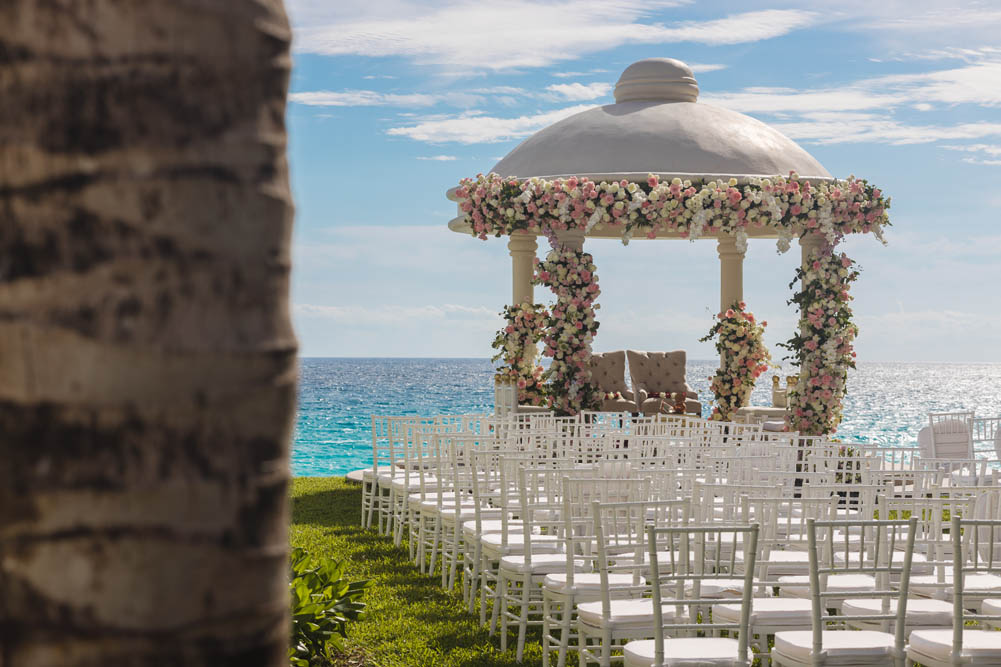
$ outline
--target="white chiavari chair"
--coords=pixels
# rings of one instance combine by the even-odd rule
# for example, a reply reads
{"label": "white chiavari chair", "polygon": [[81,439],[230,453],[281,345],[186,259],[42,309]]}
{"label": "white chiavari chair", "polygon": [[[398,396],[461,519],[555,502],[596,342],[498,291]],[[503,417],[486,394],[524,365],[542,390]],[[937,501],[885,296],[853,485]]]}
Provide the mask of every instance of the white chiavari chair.
{"label": "white chiavari chair", "polygon": [[[896,528],[903,527],[911,547],[915,533],[913,521],[862,520],[854,521],[819,521],[808,519],[810,568],[811,630],[777,632],[771,656],[773,665],[784,667],[835,665],[883,666],[893,664],[902,667],[904,661],[906,604],[911,562],[909,556],[899,566],[885,556],[894,550],[888,546]],[[838,607],[844,596],[842,591],[832,590],[829,578],[849,573],[871,577],[875,583],[869,591],[851,596],[880,600],[879,614],[831,614],[830,609]],[[835,531],[845,534],[853,533],[852,526],[868,541],[882,546],[870,564],[861,558],[857,564],[849,561],[839,564],[834,557]],[[851,630],[851,624],[861,622],[879,622],[882,630]],[[894,633],[888,632],[891,622],[894,626]],[[891,587],[891,579],[897,579],[898,583]],[[913,550],[905,546],[905,553],[910,554]],[[854,553],[846,550],[845,557],[849,557]]]}
{"label": "white chiavari chair", "polygon": [[661,527],[683,525],[688,522],[690,505],[688,500],[593,503],[595,566],[600,579],[599,599],[580,603],[577,608],[578,658],[582,667],[595,662],[604,667],[608,667],[613,659],[621,660],[621,644],[627,640],[651,638],[655,636],[653,605],[647,584],[649,569],[647,529],[651,525]]}
{"label": "white chiavari chair", "polygon": [[[1001,610],[994,603],[977,605],[965,599],[969,593],[967,583],[970,577],[1001,574],[1001,563],[996,556],[997,546],[1001,541],[1001,519],[962,519],[958,516],[951,519],[950,535],[953,546],[953,570],[955,574],[952,590],[953,606],[952,629],[916,630],[911,634],[906,656],[908,664],[919,663],[927,667],[951,667],[964,664],[1001,666],[1001,633],[987,628],[1001,624]],[[969,610],[981,606],[980,612],[972,614]],[[987,551],[981,551],[982,539]]]}
{"label": "white chiavari chair", "polygon": [[[575,612],[577,604],[601,598],[603,584],[609,588],[609,595],[629,596],[633,580],[632,576],[620,575],[603,578],[600,573],[594,571],[597,537],[594,531],[593,510],[607,503],[626,503],[642,501],[650,496],[651,480],[647,477],[628,479],[629,468],[608,471],[608,466],[598,465],[598,472],[603,476],[598,479],[564,477],[562,487],[562,532],[564,540],[565,569],[561,572],[547,574],[542,581],[543,663],[548,667],[551,647],[555,646],[558,652],[557,667],[564,667],[568,650],[577,640],[574,624]],[[575,562],[579,557],[585,560],[586,572],[578,572]],[[609,472],[625,473],[616,477],[608,477]]]}
{"label": "white chiavari chair", "polygon": [[[632,641],[626,644],[623,651],[625,667],[666,667],[679,664],[691,664],[715,667],[749,667],[753,658],[750,649],[748,626],[752,605],[753,572],[757,548],[758,526],[693,525],[659,528],[652,525],[648,530],[651,592],[655,626],[655,639]],[[704,590],[718,588],[717,580],[732,578],[731,570],[721,564],[718,556],[711,556],[711,544],[742,542],[746,547],[744,558],[749,567],[743,581],[741,598],[742,612],[738,623],[720,621],[704,611],[716,600],[702,594]],[[732,636],[719,636],[724,630]],[[670,556],[665,561],[660,554]]]}

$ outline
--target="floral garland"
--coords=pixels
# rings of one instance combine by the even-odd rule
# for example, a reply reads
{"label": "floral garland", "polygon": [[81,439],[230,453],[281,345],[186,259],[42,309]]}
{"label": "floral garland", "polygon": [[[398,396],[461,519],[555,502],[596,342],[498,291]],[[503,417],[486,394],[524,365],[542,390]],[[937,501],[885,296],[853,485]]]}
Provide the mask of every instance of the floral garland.
{"label": "floral garland", "polygon": [[537,177],[522,181],[492,174],[463,179],[456,192],[465,218],[475,236],[485,240],[489,235],[501,236],[521,229],[536,234],[572,229],[588,231],[601,222],[622,229],[624,244],[638,231],[653,239],[662,230],[695,240],[704,233],[734,235],[739,249],[745,249],[749,230],[767,228],[777,233],[780,253],[788,250],[792,239],[813,231],[823,234],[831,245],[847,233],[872,233],[882,241],[882,228],[889,224],[887,212],[891,199],[862,179],[831,180],[813,184],[791,172],[788,177],[750,178],[741,186],[736,179],[702,182],[677,179],[664,183],[651,173],[645,183],[593,181],[583,177],[548,180]]}
{"label": "floral garland", "polygon": [[802,433],[810,435],[829,434],[835,432],[842,419],[842,400],[846,393],[848,369],[855,368],[855,353],[852,346],[859,330],[852,320],[850,285],[860,276],[856,263],[843,253],[837,254],[830,247],[813,252],[797,271],[796,281],[802,281],[802,289],[789,301],[798,305],[800,312],[800,332],[783,345],[793,352],[794,364],[800,368],[799,381],[789,394],[789,404],[792,411],[792,426]]}
{"label": "floral garland", "polygon": [[501,315],[507,322],[506,326],[498,331],[492,344],[493,348],[499,350],[491,361],[503,360],[503,365],[498,368],[498,374],[513,379],[518,389],[518,404],[542,405],[546,402],[544,385],[542,383],[543,367],[535,362],[538,352],[537,345],[543,336],[543,330],[548,326],[550,315],[542,304],[531,304],[527,302],[521,304],[505,307]]}
{"label": "floral garland", "polygon": [[770,355],[763,341],[763,334],[768,322],[757,323],[752,313],[745,311],[745,302],[739,302],[729,309],[718,314],[711,329],[701,342],[716,339],[715,347],[722,360],[721,366],[710,380],[716,399],[711,418],[715,420],[730,421],[739,409],[747,404],[757,378],[769,368]]}
{"label": "floral garland", "polygon": [[[599,223],[621,230],[624,245],[638,232],[652,239],[663,231],[694,240],[705,234],[734,236],[739,250],[745,250],[750,229],[774,232],[780,253],[789,250],[793,238],[819,233],[831,248],[848,233],[871,233],[884,243],[883,230],[889,223],[890,198],[862,179],[831,180],[813,184],[792,172],[786,177],[711,180],[706,182],[672,179],[668,184],[651,173],[645,183],[593,181],[583,177],[517,180],[492,173],[462,180],[456,192],[462,212],[474,235],[482,239],[521,230],[548,236],[556,249],[557,233],[564,230],[590,231]],[[789,398],[799,401],[794,418],[795,426],[804,432],[828,433],[840,422],[846,369],[853,366],[851,343],[858,331],[848,318],[833,317],[834,324],[818,325],[823,335],[810,336],[817,349],[808,349],[806,336],[796,336],[788,342],[801,367],[800,384]],[[571,413],[594,402],[587,367],[593,329],[587,341],[564,350],[560,330],[546,336],[546,351],[560,352],[558,368],[550,370],[554,393],[569,392],[551,402],[558,409]],[[793,299],[805,314],[810,312],[810,288],[805,284]],[[555,310],[568,313],[567,303],[558,302],[552,317],[553,326],[566,331]],[[838,298],[848,302],[847,287],[854,277],[827,285],[833,289],[843,283]],[[543,281],[559,293],[556,283]],[[571,261],[584,264],[582,252],[579,259]],[[721,401],[720,415],[727,409]]]}
{"label": "floral garland", "polygon": [[591,380],[590,362],[592,341],[599,325],[595,318],[595,311],[599,306],[593,302],[600,293],[592,255],[558,244],[555,238],[551,237],[554,247],[542,263],[536,258],[536,281],[549,287],[556,294],[556,302],[552,308],[549,324],[543,336],[544,355],[553,358],[546,376],[551,407],[561,414],[574,414],[586,409],[598,409],[602,396]]}

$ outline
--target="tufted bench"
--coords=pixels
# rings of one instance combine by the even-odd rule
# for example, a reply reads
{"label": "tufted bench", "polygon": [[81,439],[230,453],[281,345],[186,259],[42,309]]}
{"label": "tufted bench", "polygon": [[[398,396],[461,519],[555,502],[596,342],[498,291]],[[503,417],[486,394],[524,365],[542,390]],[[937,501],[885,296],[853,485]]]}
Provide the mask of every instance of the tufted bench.
{"label": "tufted bench", "polygon": [[696,394],[686,382],[686,367],[687,355],[684,350],[668,352],[645,352],[629,350],[627,354],[632,384],[640,411],[647,415],[657,414],[661,404],[661,398],[650,398],[650,395],[660,392],[673,393],[685,391],[688,398],[686,402],[686,412],[690,414],[701,414],[701,405]]}
{"label": "tufted bench", "polygon": [[625,376],[625,365],[626,353],[622,350],[600,354],[592,354],[590,364],[592,381],[602,393],[620,392],[622,399],[603,399],[601,406],[601,411],[629,412],[634,413],[638,411],[633,392],[627,386]]}

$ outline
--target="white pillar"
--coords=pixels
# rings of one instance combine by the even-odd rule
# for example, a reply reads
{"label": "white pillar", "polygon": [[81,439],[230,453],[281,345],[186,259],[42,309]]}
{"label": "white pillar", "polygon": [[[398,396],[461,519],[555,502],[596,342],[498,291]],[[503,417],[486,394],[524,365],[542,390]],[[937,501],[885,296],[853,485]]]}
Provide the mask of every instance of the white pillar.
{"label": "white pillar", "polygon": [[745,253],[737,249],[735,237],[723,234],[719,236],[717,249],[720,260],[720,313],[743,300],[743,261]]}
{"label": "white pillar", "polygon": [[512,305],[518,305],[525,302],[534,303],[534,291],[532,281],[534,270],[534,261],[538,245],[536,236],[520,232],[511,235],[508,246],[512,260]]}

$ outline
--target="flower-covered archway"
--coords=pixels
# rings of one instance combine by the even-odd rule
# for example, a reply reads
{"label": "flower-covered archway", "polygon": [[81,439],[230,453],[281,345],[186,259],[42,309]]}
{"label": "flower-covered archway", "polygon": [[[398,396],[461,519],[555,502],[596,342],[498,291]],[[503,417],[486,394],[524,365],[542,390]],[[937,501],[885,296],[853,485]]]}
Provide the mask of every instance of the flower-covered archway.
{"label": "flower-covered archway", "polygon": [[[800,308],[800,332],[787,342],[801,373],[790,404],[792,426],[804,433],[830,433],[839,425],[848,369],[855,364],[852,346],[857,330],[851,319],[849,285],[859,274],[851,260],[834,249],[847,234],[870,233],[882,241],[890,202],[879,189],[858,178],[811,181],[795,175],[737,179],[664,179],[652,174],[640,182],[625,180],[595,182],[585,177],[515,179],[492,173],[462,180],[455,192],[465,225],[480,239],[522,233],[547,236],[553,249],[539,266],[535,279],[553,289],[558,299],[544,325],[544,353],[554,359],[547,376],[551,405],[570,414],[594,406],[598,395],[589,382],[588,364],[593,336],[597,328],[594,299],[599,292],[593,259],[580,248],[584,236],[601,224],[604,231],[615,230],[626,244],[638,234],[651,238],[667,235],[694,240],[705,235],[732,239],[741,256],[751,236],[776,236],[779,253],[787,251],[797,237],[804,246],[804,261],[796,276],[801,288],[790,300]],[[533,361],[521,365],[536,372]]]}

